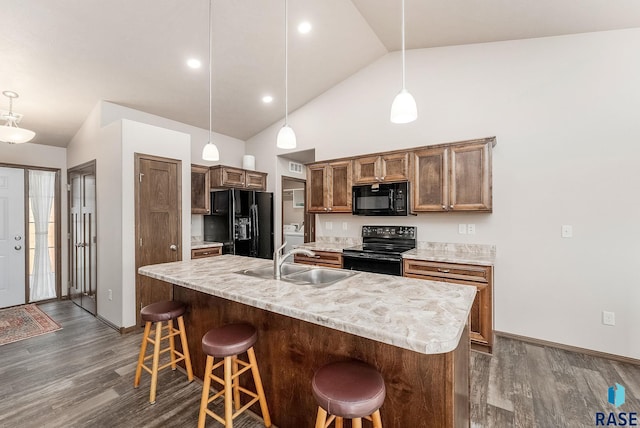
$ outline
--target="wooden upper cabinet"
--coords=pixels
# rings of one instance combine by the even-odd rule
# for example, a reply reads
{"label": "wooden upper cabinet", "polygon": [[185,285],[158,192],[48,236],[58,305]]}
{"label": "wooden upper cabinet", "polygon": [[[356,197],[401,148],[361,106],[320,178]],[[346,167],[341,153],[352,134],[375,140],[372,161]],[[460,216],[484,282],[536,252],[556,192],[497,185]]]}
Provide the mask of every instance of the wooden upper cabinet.
{"label": "wooden upper cabinet", "polygon": [[448,211],[469,211],[492,212],[491,151],[494,138],[463,143],[422,149],[414,152],[413,208],[413,212]]}
{"label": "wooden upper cabinet", "polygon": [[266,190],[267,173],[245,170],[245,184],[247,189],[260,190]]}
{"label": "wooden upper cabinet", "polygon": [[210,214],[210,190],[209,183],[210,185],[209,167],[196,165],[191,165],[191,214]]}
{"label": "wooden upper cabinet", "polygon": [[352,211],[352,166],[351,161],[338,161],[334,162],[309,165],[307,179],[307,211],[311,213],[343,213]]}
{"label": "wooden upper cabinet", "polygon": [[448,161],[449,157],[447,148],[441,147],[430,149],[425,149],[414,152],[415,177],[413,183],[413,211],[446,211],[448,207],[449,172]]}
{"label": "wooden upper cabinet", "polygon": [[449,208],[457,211],[492,211],[492,185],[491,162],[491,142],[472,144],[451,147],[450,151],[451,165],[451,179]]}
{"label": "wooden upper cabinet", "polygon": [[239,168],[218,165],[210,168],[210,180],[211,188],[232,188],[258,190],[266,191],[266,184],[267,174],[261,172],[246,170]]}
{"label": "wooden upper cabinet", "polygon": [[353,180],[354,184],[363,184],[383,182],[405,181],[410,179],[409,164],[410,158],[408,152],[405,152],[358,158],[353,160],[354,177]]}

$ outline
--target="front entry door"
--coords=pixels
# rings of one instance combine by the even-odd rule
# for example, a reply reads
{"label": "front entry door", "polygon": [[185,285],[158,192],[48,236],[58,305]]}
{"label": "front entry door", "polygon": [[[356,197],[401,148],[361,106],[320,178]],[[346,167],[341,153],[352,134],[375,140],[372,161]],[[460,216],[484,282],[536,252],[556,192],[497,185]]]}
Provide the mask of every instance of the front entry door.
{"label": "front entry door", "polygon": [[26,303],[26,289],[25,238],[24,234],[25,228],[25,214],[24,191],[25,173],[24,169],[0,167],[0,307],[7,307]]}
{"label": "front entry door", "polygon": [[95,162],[69,170],[68,181],[70,183],[69,198],[70,264],[70,285],[69,294],[73,302],[95,315],[97,311],[96,295],[97,289],[97,263],[96,250],[97,244],[96,221],[96,181]]}
{"label": "front entry door", "polygon": [[137,269],[142,266],[181,260],[182,247],[181,242],[181,161],[137,154],[135,157],[136,175],[136,292],[137,324],[142,325],[139,312],[142,307],[154,302],[172,299],[172,286],[164,282],[137,274]]}

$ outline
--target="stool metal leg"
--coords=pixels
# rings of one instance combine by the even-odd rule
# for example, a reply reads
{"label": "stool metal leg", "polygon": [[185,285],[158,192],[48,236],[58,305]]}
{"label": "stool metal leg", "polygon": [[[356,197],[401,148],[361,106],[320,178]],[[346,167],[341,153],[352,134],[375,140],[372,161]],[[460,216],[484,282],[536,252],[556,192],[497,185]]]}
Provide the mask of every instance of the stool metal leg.
{"label": "stool metal leg", "polygon": [[141,378],[142,366],[144,362],[144,358],[146,353],[147,344],[147,340],[150,332],[152,322],[146,322],[140,351],[139,357],[134,380],[134,388],[138,388]]}
{"label": "stool metal leg", "polygon": [[184,361],[187,372],[189,382],[193,381],[193,377],[194,379],[192,368],[189,351],[185,328],[184,324],[184,320],[182,316],[177,319],[180,332],[180,336],[182,348],[182,352],[184,356]]}
{"label": "stool metal leg", "polygon": [[211,374],[214,358],[211,356],[207,356],[204,377],[203,389],[198,422],[198,428],[204,428],[207,414],[206,411],[208,404],[211,380]]}
{"label": "stool metal leg", "polygon": [[251,365],[251,369],[253,376],[257,394],[258,394],[260,406],[265,426],[267,428],[271,426],[271,421],[260,375],[255,354],[253,347],[252,347],[247,350],[249,361]]}
{"label": "stool metal leg", "polygon": [[152,368],[151,378],[150,401],[151,404],[155,404],[157,382],[159,361],[160,353],[160,349],[162,333],[162,322],[156,322],[155,338]]}

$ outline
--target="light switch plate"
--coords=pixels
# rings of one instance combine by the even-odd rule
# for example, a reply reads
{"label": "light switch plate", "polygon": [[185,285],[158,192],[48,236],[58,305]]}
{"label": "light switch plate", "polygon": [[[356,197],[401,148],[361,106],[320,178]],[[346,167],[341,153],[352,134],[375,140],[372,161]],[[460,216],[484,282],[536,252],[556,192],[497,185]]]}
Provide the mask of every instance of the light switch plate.
{"label": "light switch plate", "polygon": [[569,238],[573,237],[572,225],[562,225],[562,232],[561,234],[563,238]]}
{"label": "light switch plate", "polygon": [[332,222],[328,221],[326,222],[325,223],[325,229],[328,230],[332,230],[332,226],[333,226]]}
{"label": "light switch plate", "polygon": [[458,230],[459,234],[466,234],[467,232],[467,225],[465,224],[458,224],[459,228]]}

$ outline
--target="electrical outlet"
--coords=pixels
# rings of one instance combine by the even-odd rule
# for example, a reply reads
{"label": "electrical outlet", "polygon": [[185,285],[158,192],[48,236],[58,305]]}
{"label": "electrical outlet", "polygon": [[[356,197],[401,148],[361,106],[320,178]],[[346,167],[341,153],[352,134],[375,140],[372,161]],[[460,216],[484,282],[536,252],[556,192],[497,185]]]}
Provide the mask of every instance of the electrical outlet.
{"label": "electrical outlet", "polygon": [[467,232],[467,225],[465,224],[459,224],[458,227],[458,233],[461,234],[466,234]]}
{"label": "electrical outlet", "polygon": [[562,225],[562,232],[561,234],[563,238],[572,238],[573,234],[572,227],[571,225]]}
{"label": "electrical outlet", "polygon": [[615,314],[614,312],[606,311],[602,311],[602,322],[604,325],[615,326]]}
{"label": "electrical outlet", "polygon": [[112,289],[108,289],[108,300],[112,301],[113,299],[113,294]]}
{"label": "electrical outlet", "polygon": [[325,221],[325,229],[328,230],[332,230],[332,226],[333,226],[332,222],[327,221],[326,223]]}
{"label": "electrical outlet", "polygon": [[467,233],[472,235],[476,233],[475,224],[468,224],[467,227]]}
{"label": "electrical outlet", "polygon": [[348,231],[348,224],[347,222],[343,222],[342,225],[342,229],[346,231],[347,229]]}

